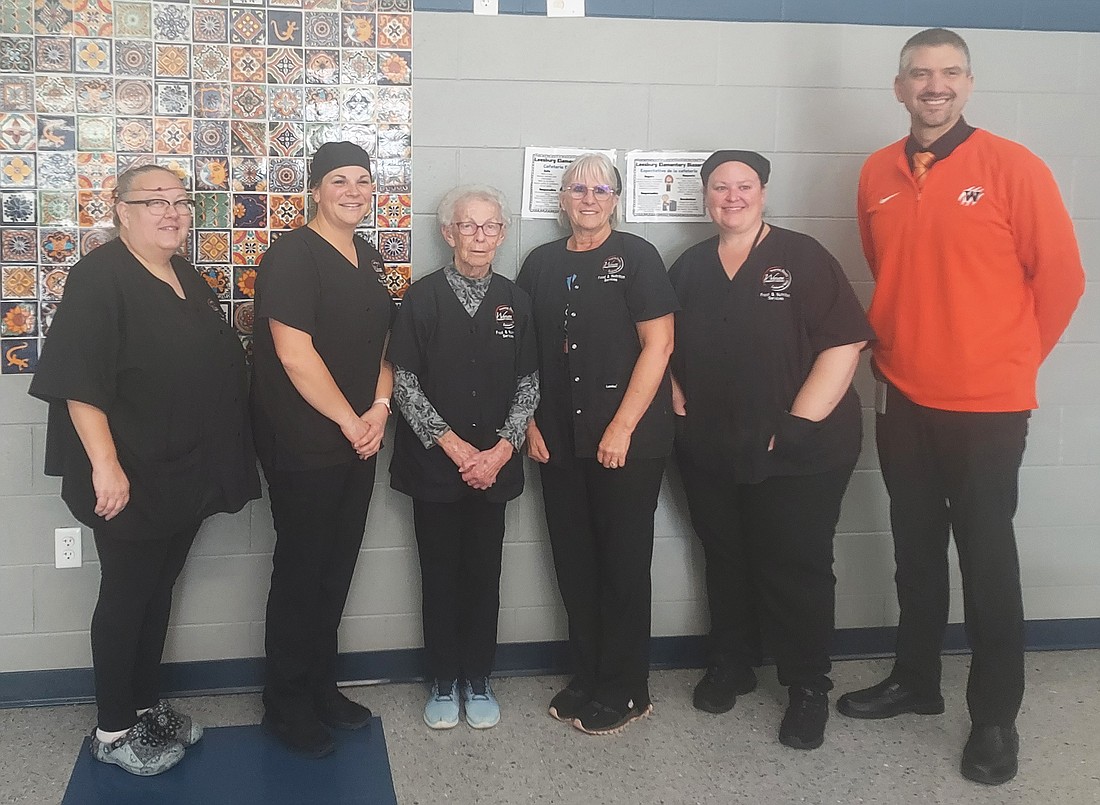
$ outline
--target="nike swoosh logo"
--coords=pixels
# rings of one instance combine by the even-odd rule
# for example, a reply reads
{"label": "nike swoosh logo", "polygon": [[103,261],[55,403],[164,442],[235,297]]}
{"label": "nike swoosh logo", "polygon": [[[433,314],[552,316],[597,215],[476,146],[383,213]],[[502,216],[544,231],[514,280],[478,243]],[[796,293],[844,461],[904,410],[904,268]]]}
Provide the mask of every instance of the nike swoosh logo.
{"label": "nike swoosh logo", "polygon": [[880,204],[883,204],[900,194],[900,191],[885,197],[881,198],[879,201]]}

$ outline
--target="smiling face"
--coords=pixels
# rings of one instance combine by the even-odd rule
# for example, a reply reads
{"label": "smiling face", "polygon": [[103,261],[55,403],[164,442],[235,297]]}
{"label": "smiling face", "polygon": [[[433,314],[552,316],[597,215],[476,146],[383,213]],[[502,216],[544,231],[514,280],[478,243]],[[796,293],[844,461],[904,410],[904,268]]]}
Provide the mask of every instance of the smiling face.
{"label": "smiling face", "polygon": [[[456,269],[465,276],[475,278],[485,276],[490,269],[496,250],[505,237],[505,231],[502,227],[497,234],[487,235],[483,230],[484,225],[491,222],[503,225],[501,211],[497,205],[485,199],[473,197],[461,203],[454,211],[454,223],[441,229],[445,240],[454,249],[454,261]],[[476,227],[472,234],[463,234],[458,227],[463,224],[472,224]]]}
{"label": "smiling face", "polygon": [[894,84],[896,97],[906,108],[911,115],[913,136],[923,145],[929,145],[946,132],[960,119],[973,88],[973,79],[965,53],[952,45],[916,47],[909,53],[901,73],[896,78]]}
{"label": "smiling face", "polygon": [[135,253],[152,261],[161,262],[180,249],[185,242],[193,223],[192,215],[183,213],[171,206],[161,215],[155,213],[143,204],[128,204],[123,201],[140,201],[152,199],[164,199],[172,203],[189,197],[179,179],[173,172],[166,170],[154,170],[141,173],[121,195],[115,207],[120,235],[129,248]]}
{"label": "smiling face", "polygon": [[334,229],[354,230],[371,211],[371,199],[374,187],[373,181],[369,171],[357,164],[336,168],[324,175],[320,183],[312,189],[312,196],[317,208],[317,216]]}
{"label": "smiling face", "polygon": [[598,198],[593,188],[600,186],[614,188],[614,182],[595,172],[581,171],[571,177],[568,185],[584,185],[588,189],[582,198],[577,198],[568,190],[562,190],[559,195],[561,207],[575,234],[584,234],[589,236],[611,228],[610,220],[619,202],[619,196],[613,192],[605,194],[603,198]]}
{"label": "smiling face", "polygon": [[706,209],[717,227],[724,232],[736,234],[758,229],[761,224],[766,196],[766,190],[762,185],[759,176],[754,169],[742,162],[731,161],[723,163],[714,169],[708,179],[705,196]]}

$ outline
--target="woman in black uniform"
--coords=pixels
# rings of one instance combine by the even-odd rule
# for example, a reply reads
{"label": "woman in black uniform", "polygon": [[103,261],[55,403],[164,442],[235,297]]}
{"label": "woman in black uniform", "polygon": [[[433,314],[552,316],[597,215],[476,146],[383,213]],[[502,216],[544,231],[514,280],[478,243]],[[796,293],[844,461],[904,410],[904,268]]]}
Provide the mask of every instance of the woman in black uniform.
{"label": "woman in black uniform", "polygon": [[266,253],[257,277],[254,353],[253,417],[257,451],[267,480],[277,536],[266,620],[265,727],[292,750],[317,758],[335,749],[328,727],[355,729],[369,724],[370,710],[346,698],[336,687],[337,633],[362,539],[374,482],[376,459],[388,416],[392,373],[383,355],[394,308],[379,276],[384,268],[380,254],[354,231],[372,208],[373,183],[368,153],[348,141],[322,144],[313,157],[308,178],[317,213],[306,226],[278,238]]}
{"label": "woman in black uniform", "polygon": [[73,266],[29,393],[49,403],[45,472],[62,477],[62,496],[77,520],[92,528],[101,567],[100,591],[90,627],[98,719],[90,747],[95,758],[141,776],[162,773],[183,758],[183,749],[201,738],[203,729],[159,697],[159,671],[175,583],[203,518],[217,512],[235,512],[260,494],[247,417],[247,377],[243,350],[207,284],[178,253],[190,231],[194,206],[174,172],[155,166],[141,166],[122,173],[116,184],[114,218],[119,236],[96,249]]}
{"label": "woman in black uniform", "polygon": [[540,464],[546,514],[559,588],[566,608],[576,672],[569,685],[551,700],[549,714],[593,735],[616,732],[652,710],[648,687],[653,521],[664,465],[672,445],[671,387],[667,366],[673,343],[673,315],[678,306],[660,257],[653,245],[633,235],[613,230],[621,190],[618,172],[606,156],[587,153],[565,171],[560,198],[561,220],[573,234],[533,250],[524,264],[516,283],[531,295],[538,343],[542,400],[528,431],[528,454]]}
{"label": "woman in black uniform", "polygon": [[423,719],[433,730],[456,726],[462,702],[468,726],[482,730],[497,725],[500,708],[489,682],[496,646],[505,506],[523,490],[522,446],[527,425],[539,400],[536,350],[528,295],[493,270],[494,255],[505,235],[507,219],[503,196],[491,186],[464,186],[448,192],[439,205],[438,216],[443,237],[453,250],[452,263],[414,283],[404,297],[388,350],[395,373],[394,397],[401,411],[390,470],[392,487],[411,496],[422,577],[424,644],[432,686]]}
{"label": "woman in black uniform", "polygon": [[776,660],[780,683],[789,688],[789,704],[778,735],[784,744],[801,750],[820,747],[828,714],[829,654],[834,618],[833,538],[842,498],[861,447],[860,403],[851,383],[861,350],[873,336],[862,309],[837,261],[813,238],[764,223],[763,212],[770,162],[753,151],[718,151],[701,166],[707,208],[719,234],[687,250],[669,270],[681,307],[676,319],[674,407],[682,419],[676,448],[694,529],[704,545],[710,620],[710,668],[693,693],[696,707],[716,714],[733,708],[737,695],[753,691],[758,650],[757,614]]}

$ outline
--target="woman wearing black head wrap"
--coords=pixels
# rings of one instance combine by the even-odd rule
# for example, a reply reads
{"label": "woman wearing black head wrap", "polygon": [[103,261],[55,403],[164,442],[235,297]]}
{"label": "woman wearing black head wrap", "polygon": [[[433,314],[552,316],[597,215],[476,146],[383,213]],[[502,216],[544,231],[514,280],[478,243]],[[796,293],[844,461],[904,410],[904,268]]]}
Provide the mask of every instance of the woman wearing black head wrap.
{"label": "woman wearing black head wrap", "polygon": [[673,407],[679,417],[676,452],[687,494],[692,523],[704,546],[711,622],[709,670],[694,690],[695,707],[716,714],[733,708],[737,695],[752,691],[757,683],[751,666],[760,662],[759,624],[775,658],[781,683],[789,688],[790,702],[780,729],[780,741],[794,748],[811,749],[821,745],[828,712],[829,656],[834,614],[833,538],[842,498],[862,444],[860,405],[851,383],[861,349],[873,336],[862,309],[837,261],[812,237],[766,224],[763,215],[770,162],[755,151],[718,151],[701,168],[707,209],[719,234],[688,249],[669,270],[682,309],[676,314]]}
{"label": "woman wearing black head wrap", "polygon": [[266,253],[257,276],[253,403],[256,446],[268,484],[277,538],[267,610],[264,726],[292,750],[319,758],[335,748],[328,727],[356,729],[369,723],[370,710],[345,698],[336,687],[337,632],[362,539],[374,482],[376,458],[389,412],[392,371],[383,353],[394,310],[380,276],[384,268],[381,255],[354,232],[372,207],[373,182],[368,154],[349,141],[323,144],[313,157],[308,180],[317,212],[306,226],[280,237]]}

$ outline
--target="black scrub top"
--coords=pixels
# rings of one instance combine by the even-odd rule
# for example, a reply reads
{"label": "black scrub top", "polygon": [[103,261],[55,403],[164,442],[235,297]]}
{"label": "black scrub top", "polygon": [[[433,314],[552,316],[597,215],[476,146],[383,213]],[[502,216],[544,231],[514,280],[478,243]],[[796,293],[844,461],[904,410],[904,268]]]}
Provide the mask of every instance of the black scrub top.
{"label": "black scrub top", "polygon": [[359,264],[352,266],[339,250],[312,229],[303,226],[278,238],[264,255],[256,277],[252,404],[257,453],[265,469],[292,470],[318,469],[356,460],[358,456],[337,425],[315,409],[294,388],[275,351],[269,320],[274,319],[290,327],[308,333],[332,377],[358,416],[373,405],[386,337],[396,310],[382,279],[384,264],[381,255],[366,240],[354,239]]}
{"label": "black scrub top", "polygon": [[[812,474],[854,463],[861,447],[861,402],[851,386],[833,412],[817,424],[788,413],[817,356],[827,348],[874,339],[867,318],[837,260],[810,236],[773,226],[731,281],[724,272],[718,254],[717,235],[690,248],[673,264],[669,274],[682,308],[676,317],[676,344],[671,366],[686,395],[687,411],[679,444],[696,466],[731,473],[737,483],[755,483],[767,477]],[[766,449],[773,434],[777,437],[773,452]]]}
{"label": "black scrub top", "polygon": [[[537,354],[528,295],[504,277],[493,273],[485,296],[473,317],[468,314],[441,269],[414,283],[405,294],[387,350],[390,361],[416,375],[429,402],[457,435],[481,451],[499,443],[498,430],[504,425],[516,392],[518,379],[537,371]],[[516,452],[500,471],[493,486],[483,492],[471,488],[462,479],[456,466],[438,445],[427,450],[402,416],[396,430],[394,453],[390,467],[392,487],[416,499],[442,503],[458,501],[470,494],[483,494],[488,501],[502,502],[516,498],[523,490],[522,457]]]}
{"label": "black scrub top", "polygon": [[[260,495],[248,417],[248,380],[242,344],[224,318],[211,288],[182,257],[171,258],[186,299],[179,298],[170,286],[145,269],[118,238],[94,250],[72,267],[29,393],[49,403],[45,473],[62,477],[62,497],[79,521],[109,536],[126,539],[166,538],[175,530],[193,526],[214,512],[235,512]],[[69,416],[66,399],[88,403],[106,413],[121,465],[130,483],[130,502],[109,522],[96,515],[90,463]]]}
{"label": "black scrub top", "polygon": [[[592,251],[568,251],[566,238],[536,248],[525,261],[516,283],[531,295],[538,344],[541,400],[534,417],[550,452],[550,464],[570,466],[573,458],[594,458],[604,431],[618,410],[642,348],[635,324],[676,312],[678,305],[663,263],[656,249],[647,241],[629,233],[614,231],[602,245]],[[667,371],[656,394],[632,435],[628,458],[659,458],[670,454],[674,433],[669,375]]]}

